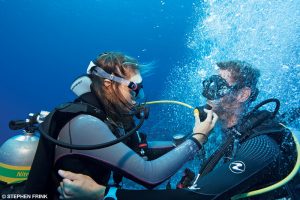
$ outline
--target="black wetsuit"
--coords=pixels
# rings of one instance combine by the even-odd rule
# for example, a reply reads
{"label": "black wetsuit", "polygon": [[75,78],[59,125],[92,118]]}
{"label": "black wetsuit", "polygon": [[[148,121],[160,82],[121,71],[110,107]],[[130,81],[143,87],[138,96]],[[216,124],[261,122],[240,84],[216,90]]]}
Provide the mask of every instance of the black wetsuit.
{"label": "black wetsuit", "polygon": [[[282,179],[290,172],[294,165],[295,157],[295,147],[291,138],[290,132],[273,121],[269,121],[257,127],[251,133],[252,135],[243,141],[239,141],[235,154],[231,148],[232,158],[218,167],[206,174],[197,178],[192,186],[188,189],[164,190],[117,190],[116,195],[118,199],[138,199],[149,200],[158,199],[183,200],[196,199],[203,200],[228,199],[235,195],[266,187]],[[288,194],[285,188],[251,198],[256,199],[274,199]]]}

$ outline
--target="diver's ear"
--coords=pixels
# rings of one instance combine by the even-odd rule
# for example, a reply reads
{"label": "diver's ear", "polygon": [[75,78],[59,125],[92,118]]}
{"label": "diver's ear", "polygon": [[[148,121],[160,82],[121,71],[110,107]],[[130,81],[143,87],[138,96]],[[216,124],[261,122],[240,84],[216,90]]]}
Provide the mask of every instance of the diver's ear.
{"label": "diver's ear", "polygon": [[104,79],[104,84],[107,88],[108,87],[111,85],[111,80],[107,79]]}
{"label": "diver's ear", "polygon": [[251,94],[251,89],[249,87],[245,87],[241,89],[238,94],[237,99],[239,102],[246,102],[249,98]]}

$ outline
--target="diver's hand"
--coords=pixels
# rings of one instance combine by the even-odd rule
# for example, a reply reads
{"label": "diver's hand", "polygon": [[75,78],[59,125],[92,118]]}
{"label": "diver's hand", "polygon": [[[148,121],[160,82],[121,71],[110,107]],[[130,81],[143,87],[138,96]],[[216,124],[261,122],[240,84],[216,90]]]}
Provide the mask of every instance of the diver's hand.
{"label": "diver's hand", "polygon": [[62,180],[64,181],[60,182],[60,185],[57,190],[60,194],[59,199],[68,199],[81,200],[79,199],[96,200],[102,199],[104,198],[104,194],[106,187],[98,184],[90,177],[85,175],[73,173],[69,171],[58,170],[58,174],[64,179]]}
{"label": "diver's hand", "polygon": [[[211,110],[204,109],[204,110],[207,114],[207,115],[206,119],[202,122],[201,122],[199,117],[199,113],[194,113],[195,120],[195,124],[193,129],[193,133],[202,133],[193,135],[194,138],[198,140],[201,144],[205,143],[206,140],[210,132],[213,128],[218,118],[217,114],[215,113]],[[203,134],[205,135],[202,135]]]}

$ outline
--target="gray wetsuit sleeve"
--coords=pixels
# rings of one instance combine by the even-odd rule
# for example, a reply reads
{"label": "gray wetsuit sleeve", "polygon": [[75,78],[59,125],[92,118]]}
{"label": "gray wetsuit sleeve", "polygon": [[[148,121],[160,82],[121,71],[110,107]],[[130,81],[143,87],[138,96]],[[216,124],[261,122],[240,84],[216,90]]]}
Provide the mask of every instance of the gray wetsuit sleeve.
{"label": "gray wetsuit sleeve", "polygon": [[[191,140],[186,140],[185,142],[157,159],[150,161],[145,160],[123,143],[118,143],[112,146],[106,148],[93,150],[71,150],[59,147],[56,148],[56,160],[63,156],[73,154],[77,154],[94,158],[122,172],[124,176],[133,180],[149,188],[153,187],[161,183],[177,172],[182,166],[185,163],[192,158],[198,150],[197,144]],[[70,121],[61,131],[59,135],[59,139],[65,142],[69,142],[73,144],[90,145],[103,143],[114,140],[116,138],[105,123],[100,120],[99,119],[89,115],[79,115]]]}

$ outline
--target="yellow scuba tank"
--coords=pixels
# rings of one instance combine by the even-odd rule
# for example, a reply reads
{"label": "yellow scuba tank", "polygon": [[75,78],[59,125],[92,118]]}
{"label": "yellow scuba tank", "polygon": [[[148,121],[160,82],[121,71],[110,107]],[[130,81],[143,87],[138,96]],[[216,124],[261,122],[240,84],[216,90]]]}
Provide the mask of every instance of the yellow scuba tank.
{"label": "yellow scuba tank", "polygon": [[0,181],[10,184],[21,182],[27,179],[36,150],[38,145],[39,137],[32,133],[24,131],[24,135],[17,135],[9,139],[1,145],[0,150]]}

